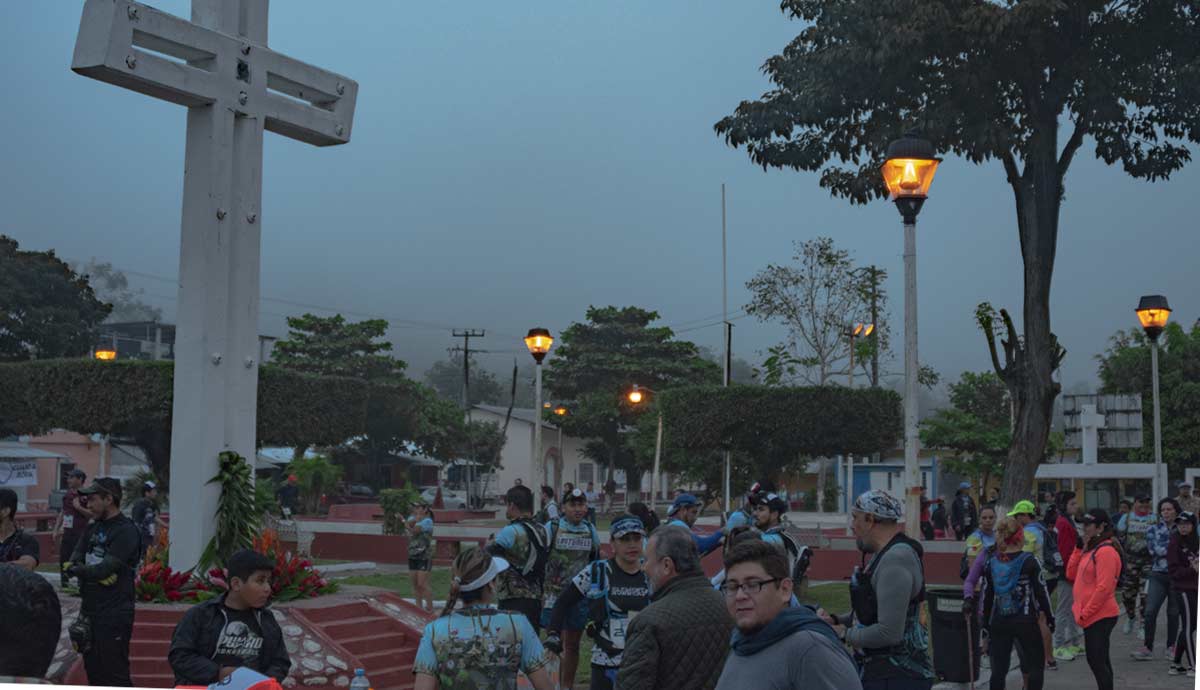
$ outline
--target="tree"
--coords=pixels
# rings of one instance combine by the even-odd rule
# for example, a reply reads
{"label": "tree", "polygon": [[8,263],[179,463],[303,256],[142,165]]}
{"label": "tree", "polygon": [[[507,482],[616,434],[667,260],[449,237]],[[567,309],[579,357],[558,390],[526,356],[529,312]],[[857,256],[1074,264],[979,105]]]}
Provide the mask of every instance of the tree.
{"label": "tree", "polygon": [[992,477],[1002,472],[1011,438],[1010,408],[1007,388],[994,372],[964,372],[958,381],[950,385],[951,408],[941,410],[923,421],[920,435],[922,444],[927,447],[944,449],[954,452],[953,457],[943,460],[943,466],[954,474],[971,477],[982,492]]}
{"label": "tree", "polygon": [[610,476],[616,466],[626,470],[630,490],[640,488],[641,474],[652,460],[629,452],[622,430],[633,425],[644,412],[626,402],[625,393],[635,384],[660,392],[674,385],[720,381],[719,367],[701,357],[694,343],[676,340],[670,328],[649,325],[660,317],[657,313],[636,307],[588,307],[586,321],[573,323],[564,332],[547,366],[545,385],[553,398],[571,402],[571,414],[560,420],[565,432],[573,436],[599,440],[605,453]]}
{"label": "tree", "polygon": [[[768,59],[763,69],[775,87],[756,101],[746,101],[714,127],[732,146],[745,146],[752,160],[762,166],[820,172],[820,185],[858,204],[887,194],[878,172],[888,142],[917,126],[941,149],[972,162],[999,161],[1014,197],[1023,268],[1022,337],[1008,327],[1005,364],[993,355],[993,367],[1015,400],[1015,430],[1004,477],[1002,499],[1007,502],[1029,495],[1049,435],[1054,399],[1059,390],[1051,375],[1064,354],[1050,328],[1049,300],[1066,174],[1087,137],[1095,142],[1095,155],[1109,165],[1119,162],[1130,176],[1151,181],[1167,178],[1191,159],[1189,144],[1200,143],[1200,78],[1200,27],[1195,0],[895,0],[887,3],[856,0],[782,0],[783,12],[807,25],[781,54]],[[1070,127],[1064,141],[1058,132],[1061,120]],[[995,351],[993,329],[986,328],[990,350]]]}
{"label": "tree", "polygon": [[0,234],[0,362],[85,356],[96,345],[97,325],[109,314],[111,307],[98,299],[86,278],[77,274],[52,252],[21,251],[16,240]]}
{"label": "tree", "polygon": [[[424,374],[425,380],[442,398],[461,403],[463,383],[463,357],[461,353],[455,353],[447,360],[435,362]],[[499,404],[507,397],[503,388],[495,374],[480,367],[473,356],[470,361],[469,397],[471,405],[482,404]]]}
{"label": "tree", "polygon": [[[752,384],[756,383],[754,367],[745,359],[735,356],[731,356],[731,369],[730,373],[731,383],[742,384]],[[698,347],[698,354],[704,359],[716,365],[723,370],[724,352],[702,345]]]}
{"label": "tree", "polygon": [[[1176,323],[1170,323],[1159,339],[1160,404],[1162,409],[1163,458],[1171,474],[1182,477],[1184,469],[1200,465],[1200,321],[1188,331]],[[1143,448],[1125,450],[1126,459],[1135,462],[1152,462],[1154,458],[1153,436],[1154,432],[1150,346],[1143,333],[1138,331],[1118,331],[1110,340],[1110,347],[1102,354],[1097,356],[1102,393],[1141,393],[1143,402]]]}
{"label": "tree", "polygon": [[148,321],[157,322],[162,320],[162,310],[145,303],[141,298],[145,291],[130,288],[127,276],[108,262],[98,262],[94,258],[76,270],[87,278],[99,299],[112,305],[112,310],[105,322],[114,323]]}
{"label": "tree", "polygon": [[[769,265],[746,283],[753,296],[745,311],[763,321],[779,321],[789,330],[786,342],[771,349],[764,366],[768,373],[763,378],[767,384],[788,383],[798,379],[811,385],[826,385],[833,382],[834,375],[847,373],[849,367],[837,368],[838,362],[849,359],[850,343],[844,331],[851,321],[863,321],[870,313],[870,282],[877,287],[881,276],[856,269],[848,252],[837,248],[831,238],[820,237],[797,244],[794,256],[796,266]],[[876,335],[856,340],[857,365],[865,370],[871,361],[874,342],[885,352],[890,330],[883,315],[886,311],[886,294],[878,292],[877,303],[882,306]]]}
{"label": "tree", "polygon": [[302,316],[287,318],[290,331],[288,339],[277,342],[272,353],[272,360],[277,366],[305,373],[333,376],[347,376],[378,383],[404,380],[405,362],[385,353],[393,350],[390,342],[376,342],[387,334],[387,321],[380,319],[365,320],[357,323],[347,322],[340,314],[332,317],[321,317],[306,313]]}

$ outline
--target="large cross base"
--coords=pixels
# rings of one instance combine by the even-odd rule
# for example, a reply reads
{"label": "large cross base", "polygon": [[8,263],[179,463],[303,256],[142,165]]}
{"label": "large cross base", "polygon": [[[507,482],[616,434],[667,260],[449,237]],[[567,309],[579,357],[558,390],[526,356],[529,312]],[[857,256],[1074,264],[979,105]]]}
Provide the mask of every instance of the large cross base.
{"label": "large cross base", "polygon": [[346,78],[302,63],[267,49],[267,0],[192,0],[192,23],[129,0],[86,0],[72,66],[75,72],[188,107],[179,276],[179,310],[175,356],[171,454],[171,568],[179,570],[194,568],[215,530],[221,488],[208,482],[217,474],[219,453],[232,450],[255,462],[261,225],[262,154],[264,129],[320,146],[348,142],[358,85]]}

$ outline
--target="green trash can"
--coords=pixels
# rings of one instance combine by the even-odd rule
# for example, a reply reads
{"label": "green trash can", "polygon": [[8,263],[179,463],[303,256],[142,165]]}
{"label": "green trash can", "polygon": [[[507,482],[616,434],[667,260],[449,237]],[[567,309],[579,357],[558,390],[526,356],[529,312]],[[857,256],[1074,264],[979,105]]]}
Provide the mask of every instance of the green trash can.
{"label": "green trash can", "polygon": [[973,682],[979,679],[980,645],[980,632],[977,616],[973,615],[969,621],[962,612],[963,602],[962,587],[955,585],[930,585],[926,589],[930,623],[934,670],[940,681],[962,683]]}

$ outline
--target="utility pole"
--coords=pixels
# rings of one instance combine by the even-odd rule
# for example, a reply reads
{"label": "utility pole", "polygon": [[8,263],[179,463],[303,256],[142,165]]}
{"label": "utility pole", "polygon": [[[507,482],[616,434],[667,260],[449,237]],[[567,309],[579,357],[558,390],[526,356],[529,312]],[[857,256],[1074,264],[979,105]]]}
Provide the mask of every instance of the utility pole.
{"label": "utility pole", "polygon": [[[466,417],[467,426],[471,424],[471,406],[469,402],[470,343],[472,337],[480,338],[485,337],[485,331],[473,329],[453,329],[452,336],[456,338],[463,337],[463,384],[462,401]],[[472,443],[471,455],[465,475],[466,479],[466,488],[468,507],[472,504],[472,482],[474,470],[475,456],[474,447]]]}
{"label": "utility pole", "polygon": [[[721,185],[722,234],[722,295],[724,332],[723,387],[729,387],[731,380],[731,347],[732,325],[728,318],[727,281],[726,207],[725,183]],[[731,452],[727,449],[724,453],[724,472],[723,511],[731,513]]]}
{"label": "utility pole", "polygon": [[870,333],[872,349],[871,374],[871,384],[873,388],[877,388],[879,384],[879,350],[878,333],[879,329],[878,300],[879,275],[881,271],[873,265],[867,268],[870,275],[870,301],[871,323],[875,325],[875,329]]}

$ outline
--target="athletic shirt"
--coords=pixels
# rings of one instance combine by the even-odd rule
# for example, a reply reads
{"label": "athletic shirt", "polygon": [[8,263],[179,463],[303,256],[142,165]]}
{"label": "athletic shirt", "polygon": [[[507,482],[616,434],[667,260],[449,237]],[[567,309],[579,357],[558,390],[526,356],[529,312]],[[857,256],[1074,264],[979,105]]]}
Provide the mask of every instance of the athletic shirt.
{"label": "athletic shirt", "polygon": [[431,554],[432,537],[434,526],[432,518],[426,517],[414,524],[409,533],[408,558],[427,560]]}
{"label": "athletic shirt", "polygon": [[1132,559],[1150,561],[1150,554],[1146,536],[1149,529],[1157,523],[1159,519],[1154,513],[1150,512],[1143,516],[1132,512],[1125,515],[1117,522],[1117,533],[1126,552],[1126,556]]}
{"label": "athletic shirt", "polygon": [[980,529],[976,529],[966,538],[966,551],[968,562],[973,562],[980,552],[993,546],[996,542],[995,533],[989,534],[985,533]]}
{"label": "athletic shirt", "polygon": [[[504,527],[495,537],[495,543],[504,548],[503,556],[511,566],[497,576],[497,598],[501,601],[514,598],[533,599],[541,599],[543,591],[541,580],[532,573],[529,579],[521,573],[531,556],[532,546],[527,529],[521,525],[522,521],[517,520]],[[529,521],[528,525],[532,529],[545,532],[545,526]]]}
{"label": "athletic shirt", "polygon": [[471,605],[448,616],[439,617],[425,626],[414,661],[413,672],[435,676],[440,688],[458,690],[517,690],[517,671],[528,675],[547,665],[549,658],[527,618],[523,614],[503,612],[487,606]]}
{"label": "athletic shirt", "polygon": [[237,610],[222,606],[225,622],[218,636],[212,660],[222,667],[256,667],[263,645],[263,632],[257,617],[257,613],[254,609]]}
{"label": "athletic shirt", "polygon": [[587,520],[582,520],[577,524],[570,523],[565,517],[554,523],[548,523],[546,527],[548,534],[552,535],[551,551],[547,561],[544,585],[544,598],[543,607],[552,609],[559,595],[570,580],[598,556],[600,541],[595,529]]}
{"label": "athletic shirt", "polygon": [[[610,559],[589,564],[572,579],[572,583],[581,594],[588,597],[591,587],[593,567],[606,568],[608,589],[607,599],[608,615],[604,629],[599,632],[612,646],[620,650],[624,650],[626,633],[635,616],[650,603],[649,580],[642,570],[632,574],[627,573]],[[610,668],[620,667],[623,654],[610,655],[597,644],[592,647],[591,664]]]}
{"label": "athletic shirt", "polygon": [[40,564],[40,545],[33,536],[26,533],[18,527],[11,536],[0,543],[0,563],[6,563],[13,562],[25,556],[31,556]]}
{"label": "athletic shirt", "polygon": [[88,518],[81,513],[75,506],[75,501],[80,495],[77,490],[71,489],[64,495],[62,511],[63,517],[63,528],[64,532],[73,534],[77,537],[87,526],[88,522]]}

